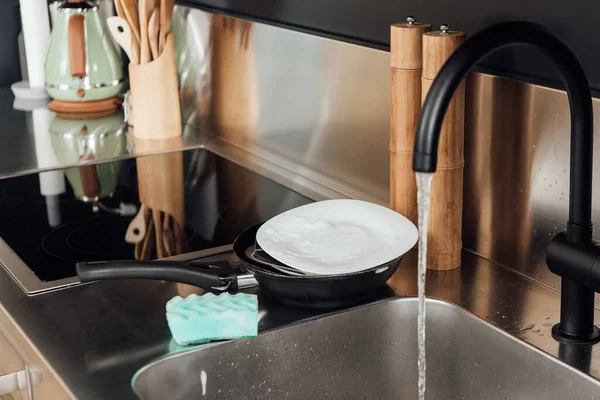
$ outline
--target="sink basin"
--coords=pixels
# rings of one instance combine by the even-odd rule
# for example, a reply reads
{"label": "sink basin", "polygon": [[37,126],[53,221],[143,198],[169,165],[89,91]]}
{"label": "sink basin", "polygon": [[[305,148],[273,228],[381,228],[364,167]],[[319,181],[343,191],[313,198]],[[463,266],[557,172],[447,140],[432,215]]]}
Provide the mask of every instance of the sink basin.
{"label": "sink basin", "polygon": [[[413,298],[393,298],[376,303],[264,333],[253,339],[220,343],[166,356],[141,369],[133,379],[133,390],[143,399],[318,399],[417,399],[417,337],[416,333],[417,301]],[[427,299],[427,399],[600,399],[600,383],[575,369],[500,330],[455,306],[438,300]]]}

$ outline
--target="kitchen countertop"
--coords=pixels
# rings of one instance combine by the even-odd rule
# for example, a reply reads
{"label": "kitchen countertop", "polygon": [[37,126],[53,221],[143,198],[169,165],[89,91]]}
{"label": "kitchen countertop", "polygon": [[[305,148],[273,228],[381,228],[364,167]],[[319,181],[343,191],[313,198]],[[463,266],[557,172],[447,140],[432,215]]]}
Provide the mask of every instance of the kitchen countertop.
{"label": "kitchen countertop", "polygon": [[[82,399],[136,399],[130,387],[130,379],[138,369],[152,360],[168,353],[172,347],[164,309],[167,301],[184,289],[181,285],[151,281],[108,281],[76,286],[31,297],[25,294],[4,268],[0,268],[0,305],[72,393]],[[463,266],[455,271],[428,271],[427,295],[454,303],[481,318],[556,357],[560,357],[600,380],[600,345],[571,347],[558,344],[551,336],[551,328],[559,319],[560,294],[555,290],[469,252],[463,252]],[[12,150],[0,159],[0,177],[66,166],[60,162],[41,164],[37,156],[33,113],[12,109],[13,96],[8,89],[0,89],[0,118],[2,143]],[[343,197],[332,189],[300,177],[290,170],[280,168],[274,163],[235,147],[201,137],[199,129],[184,129],[184,140],[176,146],[155,151],[151,153],[194,147],[204,147],[257,172],[312,199]],[[262,332],[329,311],[304,310],[280,305],[259,294],[261,318],[259,328]],[[416,267],[414,254],[405,260],[389,283],[391,287],[378,293],[374,300],[389,296],[416,296]],[[139,154],[130,149],[118,157],[132,157]],[[600,321],[600,312],[596,311],[596,321]]]}
{"label": "kitchen countertop", "polygon": [[[155,358],[169,353],[171,340],[165,317],[164,307],[166,302],[184,288],[180,285],[150,281],[106,281],[77,286],[33,297],[26,296],[4,269],[0,268],[0,304],[10,315],[68,388],[80,399],[136,399],[130,387],[130,381],[135,371]],[[551,327],[559,318],[560,295],[553,290],[468,252],[463,252],[463,267],[452,271],[437,272],[428,271],[427,295],[455,303],[485,320],[555,356],[567,354],[573,364],[598,379],[600,375],[600,347],[596,345],[591,350],[579,347],[579,352],[558,345],[551,336]],[[259,294],[260,308],[260,331],[268,330],[323,313],[327,311],[297,309],[279,304]],[[416,268],[408,256],[389,283],[391,289],[380,292],[371,301],[389,296],[413,296],[416,292]],[[192,255],[182,255],[177,258],[188,258]],[[588,366],[584,361],[591,354]]]}

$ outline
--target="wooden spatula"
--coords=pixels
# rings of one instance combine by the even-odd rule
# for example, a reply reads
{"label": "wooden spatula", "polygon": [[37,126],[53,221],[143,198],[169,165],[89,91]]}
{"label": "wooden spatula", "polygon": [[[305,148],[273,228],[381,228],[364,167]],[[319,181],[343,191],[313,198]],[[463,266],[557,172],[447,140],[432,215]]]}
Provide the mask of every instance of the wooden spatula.
{"label": "wooden spatula", "polygon": [[167,36],[170,31],[171,22],[173,17],[174,0],[160,0],[160,31],[159,48],[159,52],[162,53],[165,45]]}
{"label": "wooden spatula", "polygon": [[148,37],[152,56],[152,60],[156,60],[159,56],[160,52],[159,51],[159,39],[160,29],[159,10],[157,7],[154,11],[150,17],[149,21],[148,30]]}
{"label": "wooden spatula", "polygon": [[121,1],[122,0],[115,0],[114,3],[115,9],[118,16],[122,18],[125,18],[125,15]]}
{"label": "wooden spatula", "polygon": [[165,257],[164,251],[163,236],[163,232],[162,211],[154,209],[152,211],[152,216],[154,224],[155,239],[157,258],[160,259]]}
{"label": "wooden spatula", "polygon": [[145,210],[144,205],[141,205],[138,213],[135,218],[133,218],[128,227],[125,237],[126,242],[131,243],[137,243],[141,242],[144,238],[146,234],[146,228],[147,222],[145,216]]}
{"label": "wooden spatula", "polygon": [[117,16],[108,17],[106,21],[110,32],[113,37],[126,53],[132,64],[139,64],[138,55],[139,49],[134,43],[134,39],[132,35],[130,27],[126,20]]}
{"label": "wooden spatula", "polygon": [[140,26],[140,64],[147,63],[151,61],[151,52],[148,34],[149,19],[153,12],[156,7],[155,0],[139,0],[138,5],[139,16]]}
{"label": "wooden spatula", "polygon": [[[136,0],[115,0],[115,6],[116,6],[118,15],[123,18],[129,23],[131,31],[132,37],[132,50],[137,52],[137,59],[139,59],[139,55],[140,43],[141,40],[140,35],[140,29],[138,13],[137,9]],[[121,14],[119,11],[120,8]]]}
{"label": "wooden spatula", "polygon": [[149,217],[146,228],[145,236],[143,240],[135,244],[134,255],[136,260],[150,260],[152,257],[152,253],[155,246],[155,239],[154,224],[152,218],[152,210],[146,206],[145,211]]}

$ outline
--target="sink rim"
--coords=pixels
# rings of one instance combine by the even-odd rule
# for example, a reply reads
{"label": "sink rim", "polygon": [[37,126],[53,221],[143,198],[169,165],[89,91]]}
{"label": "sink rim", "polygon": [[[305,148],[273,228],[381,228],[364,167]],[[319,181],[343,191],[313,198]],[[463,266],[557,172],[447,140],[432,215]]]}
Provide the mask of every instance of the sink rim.
{"label": "sink rim", "polygon": [[[455,310],[478,323],[482,323],[493,330],[514,342],[527,348],[568,370],[577,374],[600,388],[600,380],[568,364],[560,359],[496,326],[456,304],[433,296],[426,296],[426,306],[433,304],[438,306],[449,307]],[[391,297],[369,303],[327,313],[292,322],[288,324],[265,330],[259,332],[258,336],[282,330],[291,329],[298,325],[313,322],[320,319],[329,318],[336,315],[368,308],[381,306],[383,303],[418,302],[418,297],[414,296],[407,296],[403,297]],[[159,357],[138,369],[131,378],[131,388],[138,397],[142,398],[136,389],[135,383],[138,377],[155,366],[162,363],[167,362],[171,359],[193,352],[199,352],[212,347],[226,345],[238,340],[253,340],[251,339],[235,339],[188,346],[188,348],[172,352]]]}

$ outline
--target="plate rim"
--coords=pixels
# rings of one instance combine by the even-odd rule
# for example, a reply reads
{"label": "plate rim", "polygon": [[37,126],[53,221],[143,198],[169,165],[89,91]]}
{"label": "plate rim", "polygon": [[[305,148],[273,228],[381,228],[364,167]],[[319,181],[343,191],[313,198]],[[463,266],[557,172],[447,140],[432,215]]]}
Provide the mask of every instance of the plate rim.
{"label": "plate rim", "polygon": [[[389,214],[401,221],[403,226],[414,233],[414,237],[409,238],[406,242],[408,247],[402,251],[397,253],[392,259],[371,265],[371,262],[360,268],[356,267],[343,269],[338,267],[338,269],[327,268],[326,270],[313,264],[307,269],[305,265],[301,265],[302,269],[295,265],[290,266],[308,274],[323,275],[335,275],[361,272],[371,269],[395,259],[403,256],[417,244],[419,235],[418,230],[414,223],[403,215],[387,207],[375,203],[354,199],[332,199],[315,202],[297,207],[282,213],[264,222],[257,231],[256,236],[256,240],[260,247],[276,260],[286,265],[291,263],[283,261],[269,252],[261,242],[260,238],[262,232],[269,227],[272,221],[290,214],[297,213],[299,209],[319,207],[321,204],[326,203],[330,204],[334,202],[352,203],[380,210]],[[271,248],[271,244],[267,244],[267,248]]]}

